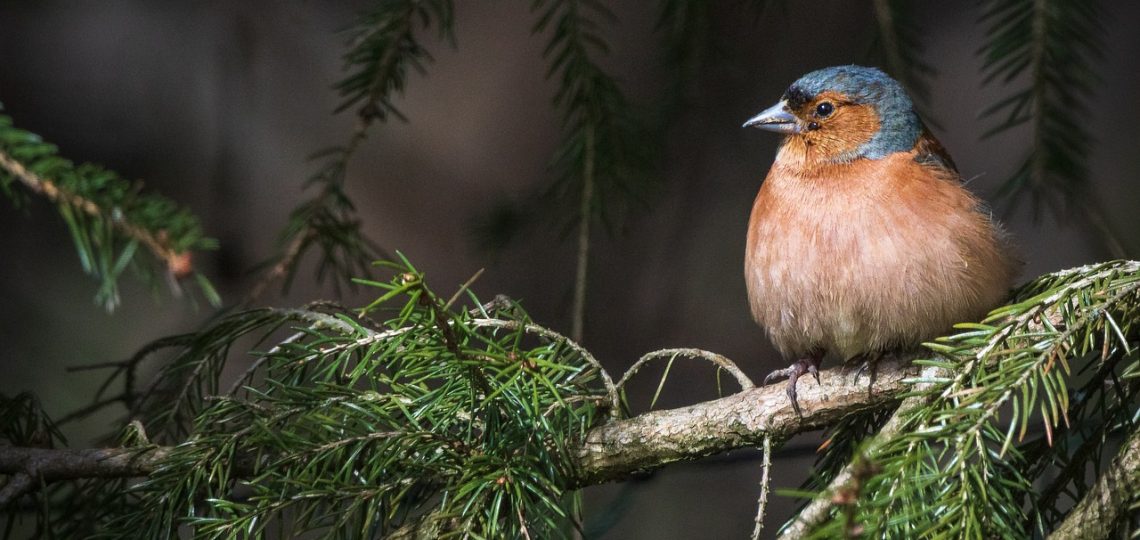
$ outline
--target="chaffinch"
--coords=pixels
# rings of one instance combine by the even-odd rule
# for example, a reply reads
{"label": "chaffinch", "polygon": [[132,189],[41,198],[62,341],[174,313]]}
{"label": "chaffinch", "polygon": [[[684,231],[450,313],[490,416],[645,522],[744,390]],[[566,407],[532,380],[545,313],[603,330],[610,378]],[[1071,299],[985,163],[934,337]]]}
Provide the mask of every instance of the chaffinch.
{"label": "chaffinch", "polygon": [[777,132],[786,136],[754,202],[747,234],[745,275],[752,314],[781,354],[796,361],[789,367],[770,373],[764,383],[789,378],[787,393],[797,414],[796,381],[807,372],[818,378],[818,368],[825,354],[874,362],[883,352],[913,347],[950,329],[954,323],[978,319],[1005,298],[1021,264],[1013,253],[1007,235],[983,204],[966,189],[952,159],[922,123],[902,85],[876,68],[840,65],[808,73],[791,85],[778,103],[748,120],[743,126]]}

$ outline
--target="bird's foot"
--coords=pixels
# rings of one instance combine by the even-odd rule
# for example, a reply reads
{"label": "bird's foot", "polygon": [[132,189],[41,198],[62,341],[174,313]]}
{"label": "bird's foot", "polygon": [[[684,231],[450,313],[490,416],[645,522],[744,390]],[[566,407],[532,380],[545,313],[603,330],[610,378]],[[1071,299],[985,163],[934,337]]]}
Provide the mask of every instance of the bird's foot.
{"label": "bird's foot", "polygon": [[797,416],[803,417],[797,400],[796,385],[799,377],[807,373],[813,375],[818,385],[820,384],[819,369],[823,354],[814,353],[807,357],[799,359],[787,368],[775,370],[768,374],[763,381],[763,386],[784,379],[788,379],[787,392],[793,408]]}
{"label": "bird's foot", "polygon": [[856,371],[851,383],[856,384],[859,378],[864,372],[868,372],[869,378],[868,391],[870,392],[874,384],[877,371],[878,362],[883,358],[884,353],[880,352],[869,352],[860,354],[852,359],[854,361],[860,361],[860,364]]}

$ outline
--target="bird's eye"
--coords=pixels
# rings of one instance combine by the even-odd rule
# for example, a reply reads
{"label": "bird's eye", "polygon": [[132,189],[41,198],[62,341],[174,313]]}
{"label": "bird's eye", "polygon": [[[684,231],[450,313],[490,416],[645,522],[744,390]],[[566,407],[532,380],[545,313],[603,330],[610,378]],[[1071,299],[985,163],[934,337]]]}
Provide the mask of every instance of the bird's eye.
{"label": "bird's eye", "polygon": [[833,112],[834,108],[830,102],[823,102],[818,104],[816,108],[816,115],[821,118],[825,117],[829,115]]}

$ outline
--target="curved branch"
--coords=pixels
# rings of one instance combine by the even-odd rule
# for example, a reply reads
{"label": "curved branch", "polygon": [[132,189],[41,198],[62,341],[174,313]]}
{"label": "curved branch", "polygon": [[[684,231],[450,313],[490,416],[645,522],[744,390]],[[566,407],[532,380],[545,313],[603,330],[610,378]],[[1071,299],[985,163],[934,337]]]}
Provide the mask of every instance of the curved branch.
{"label": "curved branch", "polygon": [[611,377],[598,360],[577,342],[547,328],[533,324],[524,324],[518,321],[487,318],[471,319],[470,324],[479,327],[490,327],[511,330],[521,329],[527,333],[540,336],[555,341],[561,341],[577,353],[586,361],[597,369],[605,387],[612,406],[611,415],[615,416],[620,413],[620,398],[618,390]]}
{"label": "curved branch", "polygon": [[630,367],[616,384],[616,389],[620,392],[624,386],[645,364],[654,359],[667,356],[683,356],[704,359],[727,371],[736,379],[742,390],[749,390],[755,387],[755,383],[731,360],[724,356],[712,352],[694,348],[675,348],[654,351],[644,355]]}

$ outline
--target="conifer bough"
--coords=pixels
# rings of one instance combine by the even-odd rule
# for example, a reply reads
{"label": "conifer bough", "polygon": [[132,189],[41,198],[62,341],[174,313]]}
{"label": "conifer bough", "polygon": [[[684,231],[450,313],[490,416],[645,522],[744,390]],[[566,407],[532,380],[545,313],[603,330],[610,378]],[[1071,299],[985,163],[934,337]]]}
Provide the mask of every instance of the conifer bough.
{"label": "conifer bough", "polygon": [[[153,381],[133,399],[136,422],[124,432],[122,448],[88,449],[46,448],[62,444],[50,421],[25,401],[4,399],[0,473],[9,477],[0,494],[12,518],[34,507],[17,502],[40,499],[33,512],[60,535],[100,531],[102,536],[162,535],[185,526],[206,537],[265,534],[270,523],[320,535],[452,534],[478,536],[560,536],[567,525],[566,497],[576,487],[616,480],[674,462],[784,439],[800,432],[837,425],[807,495],[815,501],[784,529],[786,537],[899,534],[899,525],[954,537],[1059,533],[1092,513],[1115,524],[1132,500],[1104,486],[1131,486],[1136,473],[1131,441],[1095,486],[1082,473],[1112,440],[1132,439],[1128,420],[1137,409],[1135,349],[1140,263],[1115,261],[1046,275],[1023,288],[1012,303],[920,353],[889,358],[880,363],[872,386],[842,367],[824,371],[819,385],[805,384],[803,417],[794,414],[782,389],[750,387],[721,399],[614,420],[622,381],[615,385],[588,351],[530,320],[518,305],[501,297],[483,305],[464,287],[446,302],[427,288],[419,271],[404,261],[392,265],[388,282],[359,281],[382,290],[376,302],[353,314],[324,304],[297,309],[262,309],[228,315],[201,331],[147,348],[175,350]],[[230,346],[247,335],[275,342],[228,391],[219,382]],[[1052,492],[1112,502],[1114,513],[1101,504],[1070,505]],[[883,430],[883,418],[905,397]]]}

